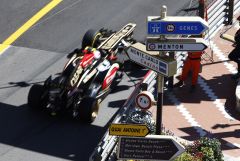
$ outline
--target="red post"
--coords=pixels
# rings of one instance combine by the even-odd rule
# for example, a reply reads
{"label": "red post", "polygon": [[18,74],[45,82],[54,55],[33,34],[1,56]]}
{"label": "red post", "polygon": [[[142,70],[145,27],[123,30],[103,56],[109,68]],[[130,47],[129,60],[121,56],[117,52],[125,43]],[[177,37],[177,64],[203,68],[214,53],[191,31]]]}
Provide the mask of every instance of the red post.
{"label": "red post", "polygon": [[[207,13],[205,5],[205,0],[199,0],[198,15],[200,17],[205,20],[207,14],[206,11]],[[204,37],[204,33],[198,36],[201,38]]]}
{"label": "red post", "polygon": [[199,0],[199,13],[198,14],[201,18],[205,19],[205,1],[203,0]]}
{"label": "red post", "polygon": [[234,0],[228,0],[228,16],[227,25],[231,25],[232,24],[234,9]]}

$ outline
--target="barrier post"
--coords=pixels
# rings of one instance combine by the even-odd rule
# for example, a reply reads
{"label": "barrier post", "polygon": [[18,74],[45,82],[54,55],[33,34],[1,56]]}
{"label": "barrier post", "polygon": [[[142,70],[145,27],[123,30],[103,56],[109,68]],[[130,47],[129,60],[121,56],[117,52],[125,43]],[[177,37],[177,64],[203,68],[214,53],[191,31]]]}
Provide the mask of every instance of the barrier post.
{"label": "barrier post", "polygon": [[198,10],[199,8],[198,13],[199,11],[198,15],[202,18],[205,19],[205,4],[204,0],[199,0],[199,7]]}
{"label": "barrier post", "polygon": [[[174,76],[170,76],[172,77],[168,77],[168,89],[172,90],[173,88],[174,80]],[[173,52],[169,52],[169,57],[174,58],[175,54],[174,50]]]}
{"label": "barrier post", "polygon": [[231,25],[233,20],[234,6],[234,0],[228,0],[227,4],[228,2],[228,10],[227,13],[228,11],[227,15],[228,17],[227,21],[227,25]]}

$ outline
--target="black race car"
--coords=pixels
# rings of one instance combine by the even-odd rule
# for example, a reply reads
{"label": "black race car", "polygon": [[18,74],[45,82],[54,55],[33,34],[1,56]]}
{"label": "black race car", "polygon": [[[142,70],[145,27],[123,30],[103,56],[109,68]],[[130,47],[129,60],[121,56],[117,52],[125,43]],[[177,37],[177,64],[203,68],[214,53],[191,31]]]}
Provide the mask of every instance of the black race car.
{"label": "black race car", "polygon": [[58,113],[70,113],[73,117],[84,121],[90,123],[94,121],[98,114],[99,104],[102,100],[120,80],[122,75],[121,67],[124,60],[120,58],[124,55],[124,48],[132,44],[134,41],[132,37],[133,30],[135,29],[136,24],[129,23],[117,32],[102,29],[96,32],[92,30],[87,31],[82,40],[82,49],[76,49],[70,54],[70,59],[66,64],[60,75],[54,77],[52,76],[45,80],[43,85],[36,84],[31,87],[28,96],[28,105],[32,108],[43,109],[47,111],[52,115],[56,115]]}

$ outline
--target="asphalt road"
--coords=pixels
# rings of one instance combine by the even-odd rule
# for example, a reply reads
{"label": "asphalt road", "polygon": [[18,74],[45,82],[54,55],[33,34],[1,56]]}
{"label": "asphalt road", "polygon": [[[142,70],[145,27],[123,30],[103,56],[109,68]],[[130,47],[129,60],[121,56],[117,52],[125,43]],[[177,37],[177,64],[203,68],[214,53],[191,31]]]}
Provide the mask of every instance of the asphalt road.
{"label": "asphalt road", "polygon": [[[166,4],[168,8],[168,15],[174,15],[184,6],[188,6],[189,0],[167,0],[163,1],[155,0],[117,0],[65,0],[45,16],[13,43],[11,47],[0,56],[0,126],[1,130],[0,135],[0,161],[35,161],[70,160],[87,161],[90,155],[107,128],[108,124],[121,106],[133,90],[135,84],[144,73],[140,70],[128,72],[124,77],[118,88],[114,91],[102,102],[99,117],[91,125],[75,122],[68,118],[52,118],[43,114],[31,111],[26,104],[28,91],[32,84],[44,81],[50,74],[54,74],[61,71],[66,60],[66,54],[81,45],[81,39],[85,32],[90,28],[98,29],[104,27],[117,30],[129,22],[137,23],[137,27],[134,33],[136,40],[143,41],[146,35],[146,17],[152,15],[159,15],[161,6]],[[2,0],[0,7],[0,41],[2,42],[39,10],[46,5],[49,1],[45,0],[41,1],[33,0]]]}

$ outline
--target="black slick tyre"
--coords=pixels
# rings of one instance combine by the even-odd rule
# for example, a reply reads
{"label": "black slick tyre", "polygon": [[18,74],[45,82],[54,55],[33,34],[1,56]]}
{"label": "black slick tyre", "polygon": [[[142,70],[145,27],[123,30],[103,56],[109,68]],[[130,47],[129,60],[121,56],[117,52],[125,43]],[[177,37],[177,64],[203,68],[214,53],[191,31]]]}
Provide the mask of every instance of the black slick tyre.
{"label": "black slick tyre", "polygon": [[82,42],[82,46],[83,50],[86,46],[88,46],[96,48],[99,44],[99,38],[101,37],[101,33],[98,31],[91,29],[87,31],[83,37]]}
{"label": "black slick tyre", "polygon": [[42,100],[43,99],[41,99],[44,92],[44,87],[42,85],[34,84],[30,89],[28,96],[28,106],[32,108],[33,109],[39,109],[41,108]]}
{"label": "black slick tyre", "polygon": [[79,119],[83,121],[84,122],[88,123],[92,123],[96,118],[98,114],[99,108],[99,104],[97,99],[92,97],[84,97],[81,101],[78,108],[79,111],[78,112],[79,116],[78,114]]}

